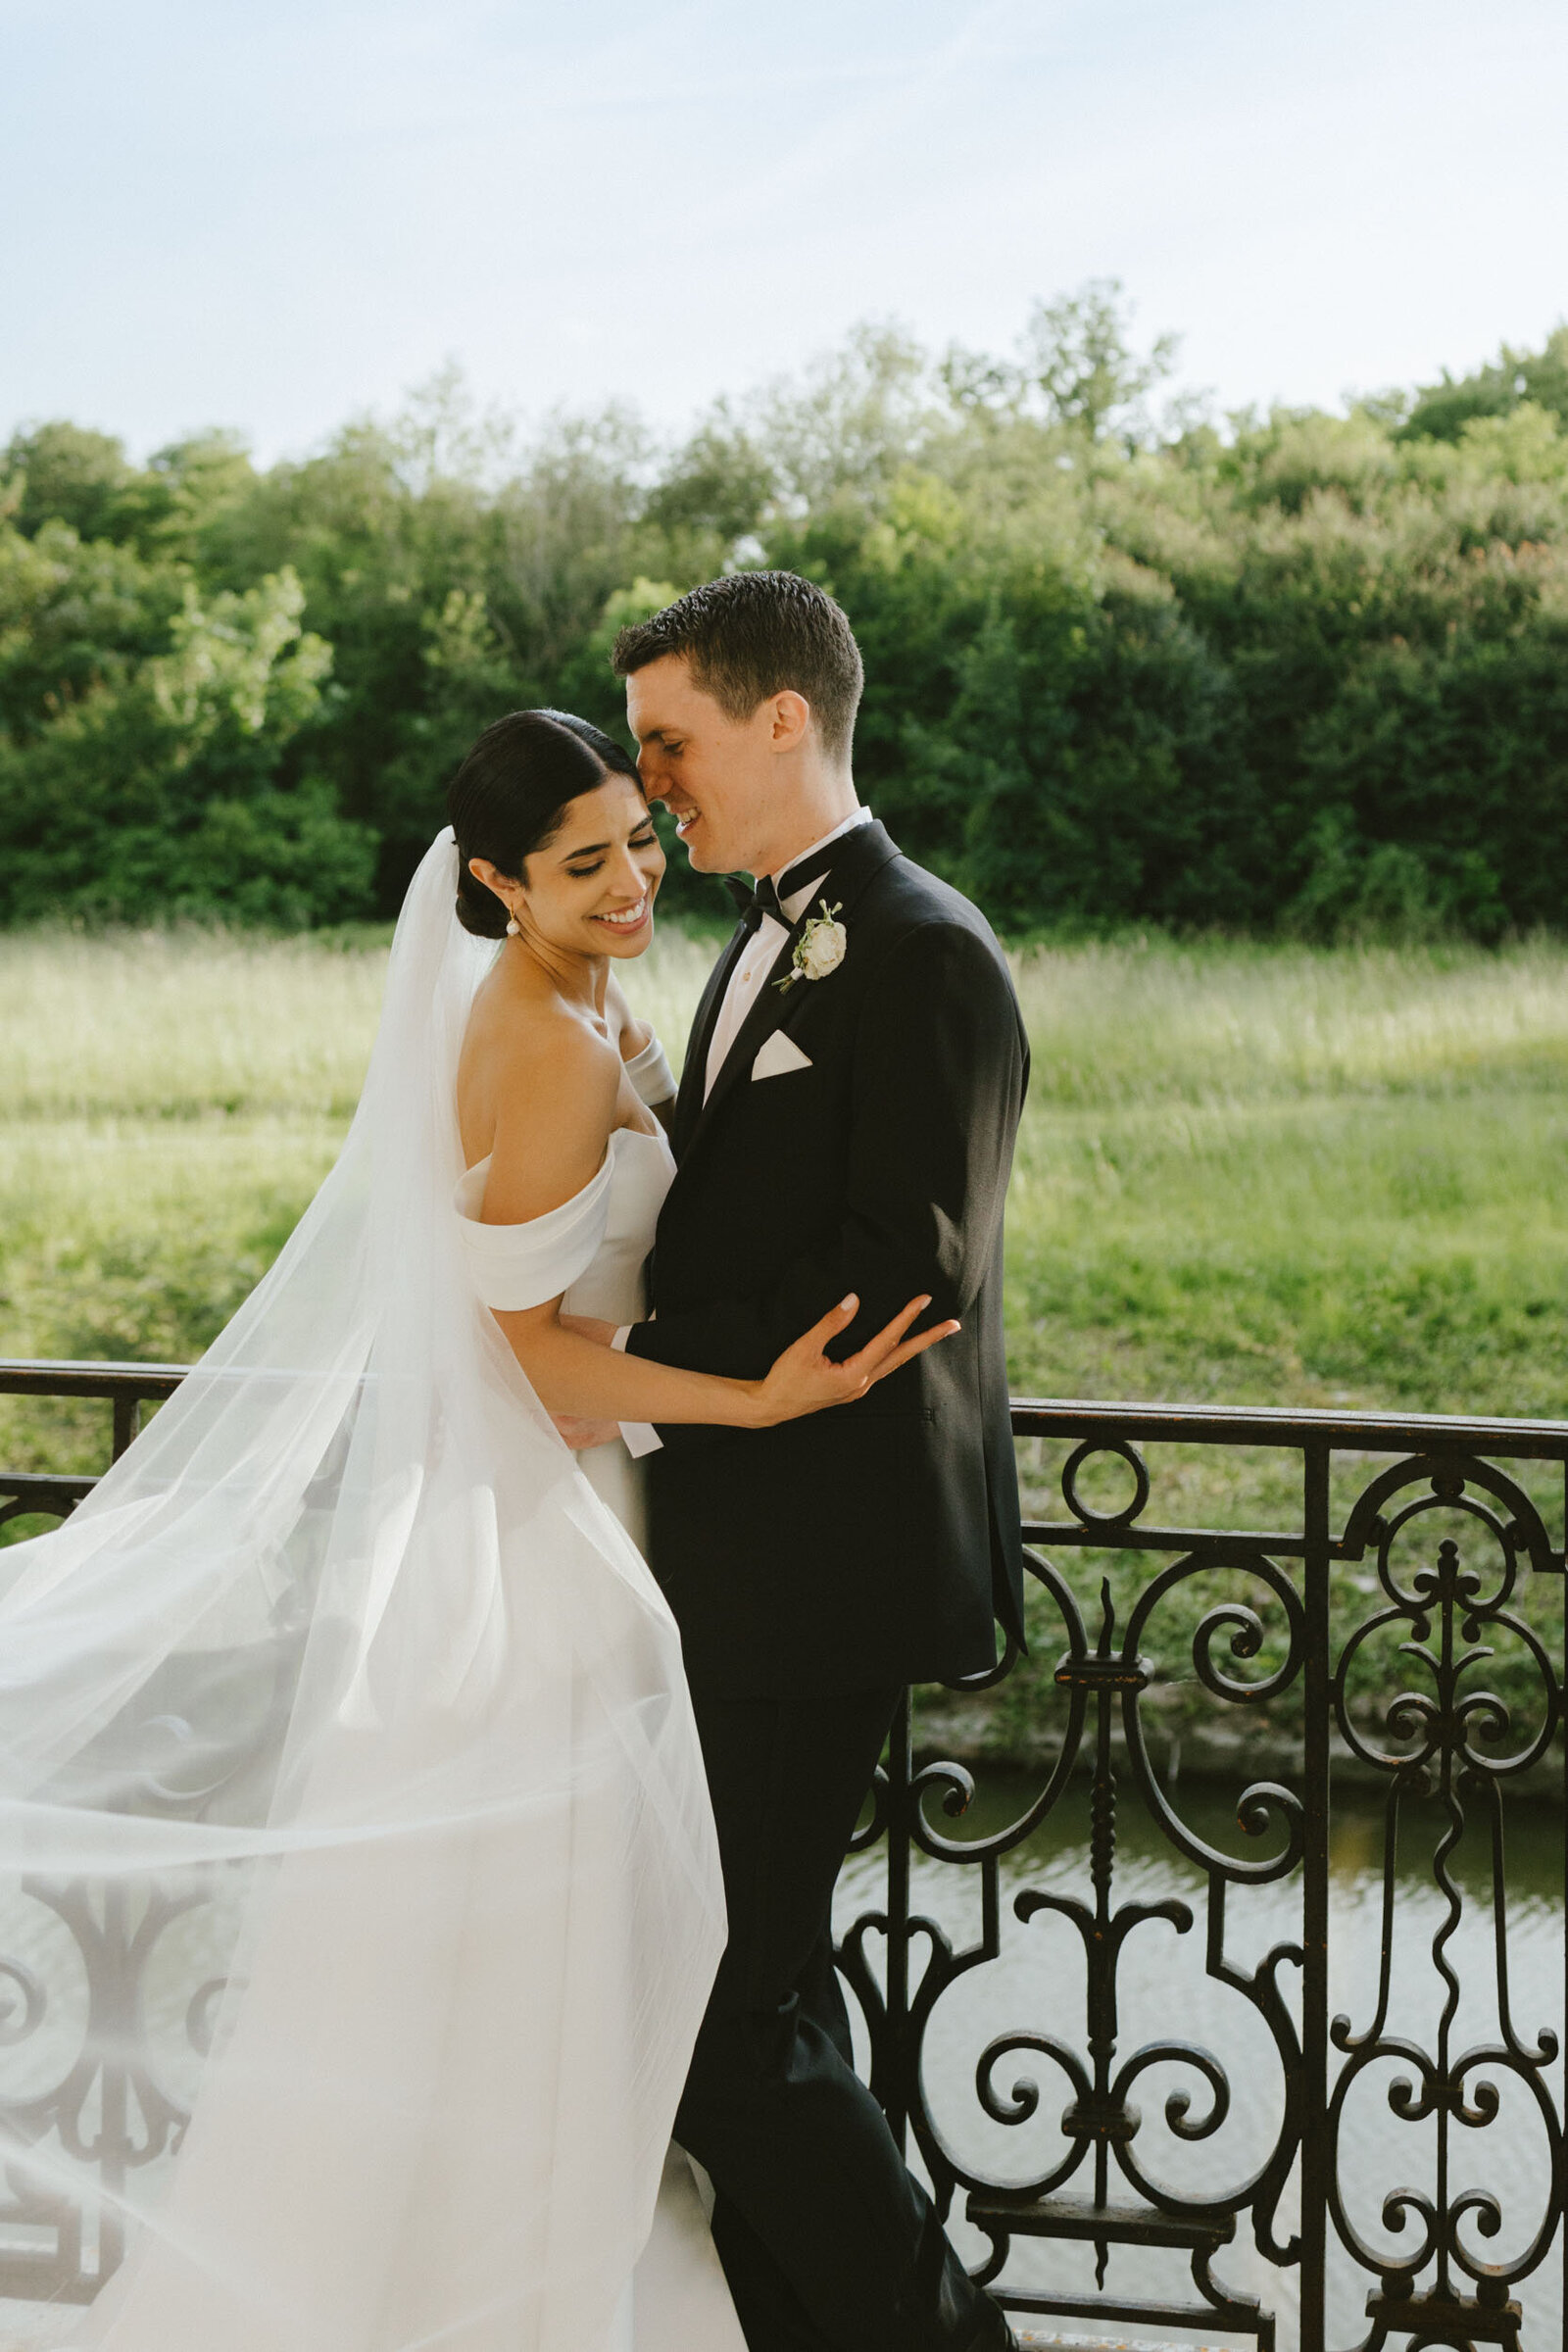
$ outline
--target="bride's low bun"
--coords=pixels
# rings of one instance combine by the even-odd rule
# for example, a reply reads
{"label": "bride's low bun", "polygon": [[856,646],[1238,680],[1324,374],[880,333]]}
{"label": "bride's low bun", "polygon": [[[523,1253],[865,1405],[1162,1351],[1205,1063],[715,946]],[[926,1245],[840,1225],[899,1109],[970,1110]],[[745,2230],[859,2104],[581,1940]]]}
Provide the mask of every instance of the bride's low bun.
{"label": "bride's low bun", "polygon": [[[459,867],[456,910],[459,921],[471,934],[487,938],[501,938],[507,935],[508,913],[501,900],[469,870],[466,859],[463,858]],[[467,855],[484,855],[483,851],[469,851]]]}
{"label": "bride's low bun", "polygon": [[612,773],[640,782],[632,757],[602,730],[571,714],[543,709],[513,712],[489,725],[477,739],[447,788],[448,808],[460,856],[456,912],[464,928],[479,937],[505,938],[509,915],[504,902],[468,869],[474,858],[486,859],[504,876],[521,882],[527,857],[550,842],[572,799],[599,788]]}

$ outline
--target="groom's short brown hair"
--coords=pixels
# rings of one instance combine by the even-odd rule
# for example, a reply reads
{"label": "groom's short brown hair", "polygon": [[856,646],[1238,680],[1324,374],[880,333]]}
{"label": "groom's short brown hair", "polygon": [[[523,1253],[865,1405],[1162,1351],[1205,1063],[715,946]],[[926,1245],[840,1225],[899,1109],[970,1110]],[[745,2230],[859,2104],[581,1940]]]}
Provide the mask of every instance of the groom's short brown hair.
{"label": "groom's short brown hair", "polygon": [[834,600],[813,583],[785,570],[739,571],[699,586],[648,619],[620,629],[611,656],[616,676],[624,677],[668,655],[685,656],[696,683],[734,719],[745,719],[766,696],[790,689],[809,703],[824,749],[835,758],[848,755],[863,682],[862,661],[848,619]]}

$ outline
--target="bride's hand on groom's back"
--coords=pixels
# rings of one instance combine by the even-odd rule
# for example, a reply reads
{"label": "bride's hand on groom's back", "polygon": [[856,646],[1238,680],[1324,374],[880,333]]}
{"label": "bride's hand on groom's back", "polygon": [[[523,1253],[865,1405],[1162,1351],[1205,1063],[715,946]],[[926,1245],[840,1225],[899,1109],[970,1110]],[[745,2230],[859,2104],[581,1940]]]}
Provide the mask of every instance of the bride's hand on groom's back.
{"label": "bride's hand on groom's back", "polygon": [[960,1329],[957,1320],[945,1321],[911,1339],[905,1335],[931,1303],[930,1296],[916,1297],[855,1354],[836,1362],[825,1351],[849,1328],[858,1309],[858,1298],[852,1293],[778,1356],[764,1380],[754,1385],[758,1426],[767,1426],[861,1398],[873,1385]]}

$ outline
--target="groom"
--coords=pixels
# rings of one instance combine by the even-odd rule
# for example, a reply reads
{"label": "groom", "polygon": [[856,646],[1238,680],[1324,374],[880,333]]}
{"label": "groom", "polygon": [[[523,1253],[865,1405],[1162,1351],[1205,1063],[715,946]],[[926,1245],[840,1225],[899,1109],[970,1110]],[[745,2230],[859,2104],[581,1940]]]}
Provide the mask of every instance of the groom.
{"label": "groom", "polygon": [[969,1675],[995,1662],[995,1622],[1022,1635],[1019,1517],[1003,1337],[1002,1214],[1029,1057],[1007,967],[986,921],[965,899],[910,862],[857,799],[850,751],[863,669],[847,618],[824,591],[787,572],[743,572],[709,583],[620,635],[613,649],[649,796],[667,804],[698,871],[757,877],[696,1015],[672,1130],[679,1167],[660,1220],[651,1273],[652,1316],[616,1342],[668,1364],[750,1378],[851,1289],[861,1308],[841,1348],[857,1348],[918,1292],[962,1329],[852,1406],[760,1432],[667,1427],[649,1465],[650,1557],[678,1621],[716,1816],[730,1935],[677,2120],[677,2137],[713,2177],[715,2237],[751,2352],[987,2352],[1014,2341],[1001,2310],[971,2283],[852,2061],[847,2015],[831,1958],[832,1888],[905,1684]]}

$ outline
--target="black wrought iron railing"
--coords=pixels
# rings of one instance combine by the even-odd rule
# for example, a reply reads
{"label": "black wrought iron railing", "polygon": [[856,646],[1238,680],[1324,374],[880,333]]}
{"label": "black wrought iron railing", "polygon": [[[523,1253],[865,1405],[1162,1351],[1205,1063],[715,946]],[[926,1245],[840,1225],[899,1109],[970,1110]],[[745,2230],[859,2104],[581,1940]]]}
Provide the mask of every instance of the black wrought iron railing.
{"label": "black wrought iron railing", "polygon": [[[1564,2302],[1563,1591],[1568,1423],[1019,1401],[1012,1408],[1031,1519],[1031,1650],[959,1690],[910,1692],[841,1886],[841,1967],[857,2005],[872,2084],[977,2270],[1016,2314],[1139,2340],[1239,2341],[1304,2352],[1494,2346],[1560,2352]],[[0,2139],[92,2130],[107,2186],[160,2155],[180,2117],[147,2069],[96,2081],[69,2050],[57,2077],[12,2088],[8,2068],[52,1997],[30,1962],[0,1956]],[[105,2218],[31,2211],[18,2172],[0,2215],[0,2295],[87,2298],[120,2249]],[[5,1364],[0,1393],[106,1401],[110,1456],[180,1379],[179,1367]],[[71,1985],[129,2016],[154,1943],[82,1893],[54,1909],[72,1935]],[[0,1474],[0,1519],[68,1513],[90,1477]]]}

